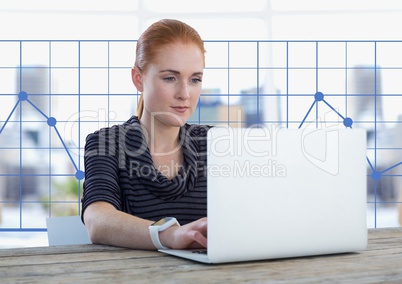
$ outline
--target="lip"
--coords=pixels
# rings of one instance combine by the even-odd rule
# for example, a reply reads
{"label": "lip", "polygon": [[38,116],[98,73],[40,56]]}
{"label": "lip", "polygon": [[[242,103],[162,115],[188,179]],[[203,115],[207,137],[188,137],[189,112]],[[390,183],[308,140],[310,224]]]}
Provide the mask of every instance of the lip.
{"label": "lip", "polygon": [[184,106],[173,106],[172,108],[177,112],[182,113],[186,112],[188,109],[188,107]]}

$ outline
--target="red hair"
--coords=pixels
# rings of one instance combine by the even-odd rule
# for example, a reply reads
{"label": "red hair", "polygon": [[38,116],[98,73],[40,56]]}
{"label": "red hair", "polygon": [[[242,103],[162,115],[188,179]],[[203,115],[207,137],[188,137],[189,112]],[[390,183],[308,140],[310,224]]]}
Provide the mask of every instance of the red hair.
{"label": "red hair", "polygon": [[[137,42],[135,65],[141,72],[145,72],[147,68],[155,59],[163,46],[175,43],[193,43],[205,54],[204,43],[197,31],[190,26],[178,20],[170,19],[164,19],[152,24],[140,37]],[[137,111],[137,115],[140,120],[143,110],[143,95],[141,94],[138,102]],[[205,57],[204,59],[204,67],[205,65]]]}

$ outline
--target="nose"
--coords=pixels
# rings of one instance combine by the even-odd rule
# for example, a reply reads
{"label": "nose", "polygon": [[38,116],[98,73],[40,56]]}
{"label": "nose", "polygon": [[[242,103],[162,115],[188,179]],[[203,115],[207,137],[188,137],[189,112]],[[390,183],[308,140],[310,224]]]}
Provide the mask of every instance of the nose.
{"label": "nose", "polygon": [[187,83],[182,81],[178,86],[178,88],[176,94],[176,98],[184,100],[190,98],[190,89]]}

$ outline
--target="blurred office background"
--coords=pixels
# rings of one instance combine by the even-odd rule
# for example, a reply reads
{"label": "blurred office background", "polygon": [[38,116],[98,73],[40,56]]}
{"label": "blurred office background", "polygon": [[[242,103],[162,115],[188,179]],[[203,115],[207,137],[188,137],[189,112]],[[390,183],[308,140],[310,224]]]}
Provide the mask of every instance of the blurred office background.
{"label": "blurred office background", "polygon": [[[368,131],[368,193],[368,227],[386,227],[399,226],[398,215],[399,196],[402,186],[402,56],[398,56],[402,50],[402,1],[348,1],[290,0],[206,1],[196,2],[183,0],[49,1],[16,0],[0,3],[0,87],[0,247],[46,245],[46,217],[80,214],[80,196],[82,188],[83,150],[86,135],[102,127],[123,122],[136,112],[137,94],[131,82],[130,69],[134,61],[135,41],[144,29],[160,18],[174,18],[182,20],[196,28],[206,42],[206,67],[202,94],[199,107],[192,117],[190,122],[211,124],[228,123],[234,126],[247,126],[257,123],[278,123],[285,127],[297,128],[314,100],[315,91],[323,92],[326,100],[342,115],[353,118],[353,127],[362,127]],[[305,123],[311,123],[317,118],[339,123],[339,117],[323,104],[310,114]],[[56,119],[56,125],[49,118]]]}

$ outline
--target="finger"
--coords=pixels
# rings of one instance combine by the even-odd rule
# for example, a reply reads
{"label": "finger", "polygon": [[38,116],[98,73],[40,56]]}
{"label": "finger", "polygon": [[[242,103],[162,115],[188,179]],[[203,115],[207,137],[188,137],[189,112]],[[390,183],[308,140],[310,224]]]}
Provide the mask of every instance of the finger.
{"label": "finger", "polygon": [[200,245],[205,248],[207,247],[207,239],[201,232],[197,231],[190,231],[189,234],[191,235],[191,239]]}
{"label": "finger", "polygon": [[206,217],[201,219],[200,219],[196,221],[192,227],[192,229],[205,233],[207,232],[207,219]]}

